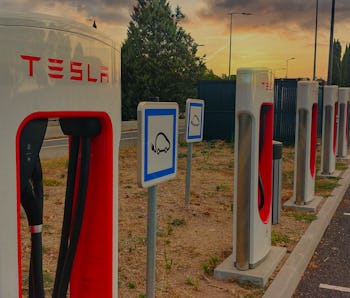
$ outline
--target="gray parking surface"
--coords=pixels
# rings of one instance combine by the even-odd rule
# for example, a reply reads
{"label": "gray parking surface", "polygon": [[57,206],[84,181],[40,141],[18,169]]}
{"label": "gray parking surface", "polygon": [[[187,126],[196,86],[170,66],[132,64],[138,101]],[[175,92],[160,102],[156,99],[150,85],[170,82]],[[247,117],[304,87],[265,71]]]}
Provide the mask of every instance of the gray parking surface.
{"label": "gray parking surface", "polygon": [[295,292],[293,297],[350,297],[350,214],[350,187],[346,192],[323,237],[316,250]]}

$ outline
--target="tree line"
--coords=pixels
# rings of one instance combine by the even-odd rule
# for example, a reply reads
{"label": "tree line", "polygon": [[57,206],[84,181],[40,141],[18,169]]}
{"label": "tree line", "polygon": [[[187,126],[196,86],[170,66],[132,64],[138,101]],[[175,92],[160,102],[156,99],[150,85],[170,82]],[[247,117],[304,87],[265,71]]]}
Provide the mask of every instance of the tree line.
{"label": "tree line", "polygon": [[332,84],[341,86],[342,87],[350,87],[350,44],[346,45],[343,55],[342,54],[342,48],[341,44],[339,40],[334,40],[333,47],[333,56],[332,79]]}

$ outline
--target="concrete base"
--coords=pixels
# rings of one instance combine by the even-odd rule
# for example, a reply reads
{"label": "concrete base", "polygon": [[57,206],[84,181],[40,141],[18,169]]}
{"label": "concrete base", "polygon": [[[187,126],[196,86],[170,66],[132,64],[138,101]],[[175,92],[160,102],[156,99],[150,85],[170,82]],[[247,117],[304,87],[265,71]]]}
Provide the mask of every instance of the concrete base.
{"label": "concrete base", "polygon": [[292,208],[298,210],[304,211],[308,211],[315,212],[320,203],[323,198],[324,197],[318,196],[314,196],[312,200],[303,205],[297,205],[295,202],[295,198],[293,197],[284,203],[283,207],[286,208]]}
{"label": "concrete base", "polygon": [[340,177],[341,173],[341,171],[337,170],[336,169],[333,173],[329,174],[325,174],[321,172],[321,171],[316,174],[320,177],[329,178],[336,178]]}
{"label": "concrete base", "polygon": [[220,280],[224,280],[234,278],[241,282],[250,282],[255,285],[262,288],[265,286],[268,280],[286,253],[286,248],[278,247],[271,247],[271,249],[265,260],[260,264],[256,268],[243,271],[239,270],[234,267],[233,255],[232,254],[222,263],[214,269],[214,278]]}
{"label": "concrete base", "polygon": [[350,161],[350,156],[348,155],[346,156],[337,156],[336,159],[338,161]]}

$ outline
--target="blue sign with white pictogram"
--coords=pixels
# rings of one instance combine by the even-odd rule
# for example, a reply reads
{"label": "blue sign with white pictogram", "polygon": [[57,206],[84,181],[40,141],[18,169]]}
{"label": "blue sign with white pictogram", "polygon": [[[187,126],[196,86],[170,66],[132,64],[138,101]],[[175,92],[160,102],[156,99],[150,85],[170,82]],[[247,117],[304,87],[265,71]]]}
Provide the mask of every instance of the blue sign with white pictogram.
{"label": "blue sign with white pictogram", "polygon": [[142,102],[138,106],[138,123],[139,127],[138,150],[138,182],[143,187],[149,187],[173,178],[176,176],[177,166],[177,140],[178,118],[178,107],[177,103]]}
{"label": "blue sign with white pictogram", "polygon": [[187,99],[186,104],[186,142],[190,143],[194,142],[198,142],[202,141],[203,137],[204,109],[204,102],[203,100],[195,99]]}

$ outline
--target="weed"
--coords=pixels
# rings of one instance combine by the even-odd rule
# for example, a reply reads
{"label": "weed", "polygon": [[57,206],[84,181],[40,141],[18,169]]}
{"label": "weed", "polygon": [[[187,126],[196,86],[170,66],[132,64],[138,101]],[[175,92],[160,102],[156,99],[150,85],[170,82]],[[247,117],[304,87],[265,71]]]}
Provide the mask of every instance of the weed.
{"label": "weed", "polygon": [[221,191],[229,190],[230,188],[230,186],[226,184],[220,184],[216,186],[216,191],[220,191],[223,190]]}
{"label": "weed", "polygon": [[186,147],[187,145],[186,141],[184,140],[179,140],[178,143],[179,147]]}
{"label": "weed", "polygon": [[173,232],[173,228],[171,224],[168,224],[167,229],[167,236],[170,236]]}
{"label": "weed", "polygon": [[178,152],[178,156],[179,160],[181,158],[187,157],[187,154],[186,153]]}
{"label": "weed", "polygon": [[339,178],[329,178],[327,179],[317,179],[315,185],[315,191],[318,192],[328,192],[333,190],[338,184]]}
{"label": "weed", "polygon": [[201,153],[203,157],[205,162],[208,162],[210,156],[210,152],[207,150],[203,149],[202,151],[201,149]]}
{"label": "weed", "polygon": [[171,244],[170,243],[170,240],[168,239],[167,239],[163,242],[167,245]]}
{"label": "weed", "polygon": [[43,281],[45,285],[46,286],[53,283],[53,279],[54,281],[52,274],[50,272],[44,271],[43,272]]}
{"label": "weed", "polygon": [[272,245],[276,245],[277,243],[284,244],[291,242],[289,236],[283,233],[276,231],[272,231],[271,236],[271,241]]}
{"label": "weed", "polygon": [[185,220],[183,219],[175,219],[173,220],[169,223],[173,226],[178,226],[185,225]]}
{"label": "weed", "polygon": [[196,291],[200,290],[199,289],[199,281],[198,279],[186,278],[185,283],[186,285],[193,286]]}
{"label": "weed", "polygon": [[131,185],[127,185],[123,188],[127,189],[131,189],[133,187]]}
{"label": "weed", "polygon": [[166,250],[164,250],[165,266],[165,268],[169,270],[171,269],[173,264],[173,260],[172,259],[168,259],[167,257]]}
{"label": "weed", "polygon": [[210,265],[208,263],[204,263],[202,266],[203,269],[205,273],[209,274],[210,272]]}
{"label": "weed", "polygon": [[49,178],[45,178],[47,179],[43,179],[43,182],[44,186],[51,186],[55,187],[63,185],[61,181],[55,179]]}
{"label": "weed", "polygon": [[209,259],[209,264],[213,267],[215,267],[218,261],[218,258],[215,256],[211,256]]}
{"label": "weed", "polygon": [[308,213],[292,212],[292,216],[298,221],[304,221],[310,223],[318,218],[316,214]]}
{"label": "weed", "polygon": [[218,261],[218,258],[215,256],[211,256],[208,261],[209,262],[204,263],[202,266],[203,269],[205,273],[210,274],[214,269]]}
{"label": "weed", "polygon": [[136,287],[136,283],[134,282],[127,282],[126,285],[129,289],[135,289]]}
{"label": "weed", "polygon": [[146,298],[146,294],[139,294],[139,298]]}
{"label": "weed", "polygon": [[44,254],[48,254],[46,253],[50,250],[45,246],[43,244],[42,249],[42,253]]}
{"label": "weed", "polygon": [[345,170],[349,167],[348,163],[339,161],[337,162],[336,163],[336,169],[341,171]]}

